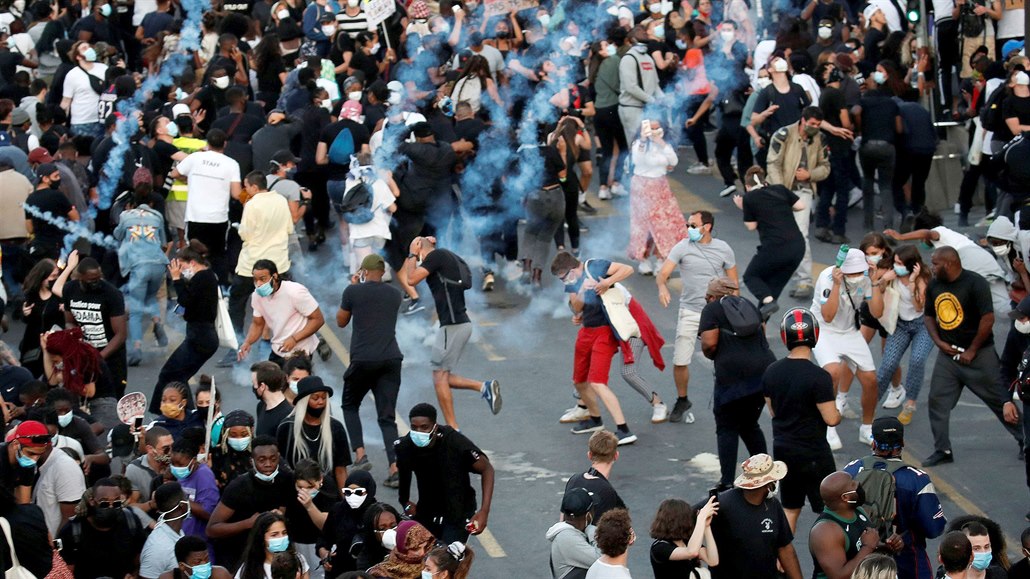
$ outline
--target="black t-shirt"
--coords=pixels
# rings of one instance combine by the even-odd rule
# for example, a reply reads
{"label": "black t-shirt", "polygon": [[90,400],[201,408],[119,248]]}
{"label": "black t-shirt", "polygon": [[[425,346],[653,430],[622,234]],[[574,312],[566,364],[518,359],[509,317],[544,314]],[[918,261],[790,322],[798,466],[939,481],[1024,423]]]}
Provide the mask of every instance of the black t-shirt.
{"label": "black t-shirt", "polygon": [[1017,118],[1020,125],[1030,125],[1030,97],[1020,97],[1013,94],[1009,94],[1002,103],[1003,119]]}
{"label": "black t-shirt", "polygon": [[86,291],[81,282],[71,282],[65,285],[63,294],[65,311],[71,313],[77,325],[82,329],[84,340],[101,351],[114,336],[111,318],[126,315],[124,298],[115,286],[102,279],[98,288]]}
{"label": "black t-shirt", "polygon": [[340,308],[351,313],[352,317],[351,359],[355,361],[377,361],[403,359],[396,341],[396,330],[397,316],[402,300],[402,295],[399,289],[384,283],[368,282],[350,285],[343,291]]}
{"label": "black t-shirt", "polygon": [[[987,281],[980,275],[968,270],[962,270],[959,276],[951,282],[944,282],[936,278],[932,280],[927,289],[924,313],[929,318],[935,320],[940,338],[943,342],[963,348],[968,348],[976,336],[981,317],[989,313],[994,313],[990,287]],[[981,347],[986,349],[993,344],[993,334],[989,332]]]}
{"label": "black t-shirt", "polygon": [[[314,544],[322,534],[312,521],[306,509],[295,498],[286,505],[287,530],[291,543],[302,544]],[[341,499],[337,489],[337,484],[333,475],[326,475],[323,479],[321,488],[316,496],[311,500],[322,513],[329,513]]]}
{"label": "black t-shirt", "polygon": [[[702,311],[698,331],[720,330],[714,362],[716,374],[714,396],[715,407],[761,391],[761,378],[767,367],[775,360],[762,329],[749,336],[740,336],[735,334],[726,314],[721,300],[716,300],[706,304]],[[742,307],[753,309],[757,318],[761,315],[754,304],[741,298]]]}
{"label": "black t-shirt", "polygon": [[12,83],[16,72],[17,66],[21,64],[24,59],[23,55],[14,51],[5,51],[0,53],[0,76],[6,83]]}
{"label": "black t-shirt", "polygon": [[280,93],[283,86],[279,76],[280,73],[286,72],[286,68],[281,58],[271,58],[266,61],[264,66],[257,71],[258,87],[258,91],[272,93]]}
{"label": "black t-shirt", "polygon": [[[363,145],[369,144],[370,134],[366,127],[350,119],[342,119],[325,127],[321,131],[318,141],[326,144],[327,154],[333,143],[341,131],[345,128],[349,129],[353,140],[355,152],[360,151]],[[326,180],[345,180],[349,169],[349,165],[336,164],[330,161],[326,166]]]}
{"label": "black t-shirt", "polygon": [[880,54],[881,53],[880,44],[885,40],[887,36],[885,32],[873,27],[869,27],[864,38],[864,52],[865,58],[863,62],[868,64],[871,68],[875,68],[881,59]]}
{"label": "black t-shirt", "polygon": [[86,455],[94,454],[103,450],[96,436],[93,432],[89,424],[85,419],[73,415],[72,422],[66,427],[58,428],[59,434],[76,440],[81,444],[83,451]]}
{"label": "black t-shirt", "polygon": [[770,115],[762,126],[764,131],[770,135],[782,127],[797,123],[801,118],[802,110],[810,104],[810,100],[807,94],[801,86],[791,82],[787,93],[781,93],[775,86],[771,84],[760,92],[755,102],[754,111],[759,113],[764,111],[772,104],[779,105],[778,109]]}
{"label": "black t-shirt", "polygon": [[[581,293],[584,304],[582,315],[582,327],[586,328],[607,326],[608,322],[603,309],[601,298],[593,291],[588,290]],[[581,287],[590,276],[596,281],[605,278],[613,262],[602,259],[591,259],[584,264],[584,274],[573,284],[565,285],[564,292],[574,294],[579,293]]]}
{"label": "black t-shirt", "polygon": [[860,100],[862,125],[861,129],[863,142],[876,140],[894,143],[897,135],[896,128],[896,120],[900,115],[900,108],[887,92],[880,90],[874,90],[865,93]]}
{"label": "black t-shirt", "polygon": [[[64,548],[60,553],[67,564],[75,566],[74,573],[75,579],[93,579],[99,577],[123,577],[134,572],[134,561],[140,554],[145,541],[142,524],[137,519],[132,526],[124,519],[109,531],[99,531],[87,519],[83,518],[79,523],[68,522],[60,531],[57,537],[62,540]],[[77,542],[74,538],[73,523],[82,529]],[[137,518],[131,511],[122,509],[123,516]]]}
{"label": "black t-shirt", "polygon": [[626,508],[625,504],[606,477],[592,467],[587,472],[574,474],[568,481],[565,488],[565,492],[578,488],[583,488],[591,493],[593,501],[592,514],[595,521],[599,520],[603,514],[613,509]]}
{"label": "black t-shirt", "polygon": [[426,282],[430,287],[441,326],[453,325],[470,322],[466,312],[464,290],[460,285],[453,283],[445,283],[441,277],[454,281],[463,280],[456,254],[448,250],[438,248],[428,254],[420,266],[429,272]]}
{"label": "black t-shirt", "polygon": [[769,399],[774,416],[772,420],[774,454],[778,458],[785,456],[803,458],[822,457],[831,453],[826,437],[826,425],[816,405],[835,400],[830,374],[809,360],[785,358],[770,365],[763,376],[762,381],[765,394]]}
{"label": "black t-shirt", "polygon": [[480,135],[486,128],[486,124],[481,120],[477,118],[470,118],[454,122],[454,130],[456,135],[459,140],[463,140],[474,143],[478,150],[478,140]]}
{"label": "black t-shirt", "polygon": [[[840,112],[847,109],[844,93],[841,89],[827,86],[822,89],[819,100],[819,106],[822,111],[827,122],[836,127],[841,127]],[[850,144],[847,140],[825,132],[823,139],[827,144],[832,156],[839,156],[846,155],[850,148]]]}
{"label": "black t-shirt", "polygon": [[768,186],[747,192],[743,197],[743,221],[748,222],[756,222],[761,245],[771,249],[803,241],[803,237],[794,217],[793,205],[800,199],[797,195],[782,185],[768,185]]}
{"label": "black t-shirt", "polygon": [[[274,481],[267,483],[257,480],[252,471],[238,477],[228,484],[222,492],[220,503],[233,510],[233,514],[227,522],[233,523],[245,520],[257,513],[261,513],[281,507],[285,507],[296,500],[296,488],[293,474],[285,469],[285,465],[281,463],[279,472]],[[216,564],[226,566],[231,569],[235,569],[240,560],[250,533],[245,532],[222,539],[211,539],[215,549]]]}
{"label": "black t-shirt", "polygon": [[777,566],[778,550],[792,543],[793,536],[782,507],[777,499],[771,497],[758,506],[747,502],[741,489],[734,488],[719,494],[718,499],[720,506],[719,515],[713,519],[711,526],[716,545],[732,545],[735,553],[747,555],[741,556],[720,557],[719,565],[709,568],[714,579],[736,579],[756,577],[778,577]]}
{"label": "black t-shirt", "polygon": [[355,50],[352,54],[349,66],[351,69],[362,72],[365,78],[366,86],[379,78],[379,74],[378,63],[374,56],[365,54],[363,50]]}
{"label": "black t-shirt", "polygon": [[[659,539],[652,542],[650,550],[650,560],[655,579],[684,579],[692,577],[691,572],[699,567],[699,559],[673,561],[669,560],[677,546],[671,541]],[[686,540],[690,537],[685,537],[681,540]]]}
{"label": "black t-shirt", "polygon": [[1008,571],[1007,579],[1030,579],[1030,558],[1025,557],[1011,566]]}
{"label": "black t-shirt", "polygon": [[229,138],[228,142],[243,143],[249,143],[256,132],[264,126],[264,119],[244,113],[233,112],[226,115],[221,115],[211,126],[212,129],[219,129],[225,131]]}
{"label": "black t-shirt", "polygon": [[398,469],[403,481],[405,472],[414,474],[417,479],[418,498],[416,520],[425,523],[436,517],[441,517],[450,522],[463,521],[475,513],[477,507],[475,490],[471,485],[470,473],[474,472],[473,465],[484,454],[475,444],[461,433],[448,426],[438,425],[431,444],[422,448],[417,447],[407,435],[394,442]]}
{"label": "black t-shirt", "polygon": [[[52,216],[68,219],[68,215],[73,207],[62,192],[52,189],[40,189],[31,193],[25,201],[25,205],[31,205],[40,212],[45,213],[49,212]],[[26,212],[25,219],[31,219],[36,242],[48,246],[61,246],[66,232],[56,226]]]}
{"label": "black t-shirt", "polygon": [[258,402],[256,410],[256,420],[254,436],[266,435],[274,437],[277,436],[278,428],[279,424],[292,412],[293,406],[285,399],[276,406],[270,409],[266,409],[264,400]]}
{"label": "black t-shirt", "polygon": [[[48,540],[48,531],[44,515],[41,509],[34,504],[14,505],[11,510],[3,515],[7,520],[11,528],[15,550],[21,565],[29,570],[37,577],[46,577],[52,568],[53,554],[51,546]],[[6,566],[0,569],[4,570],[12,568],[9,558],[10,549],[4,533],[0,533],[0,552],[4,553],[3,559]]]}
{"label": "black t-shirt", "polygon": [[[331,418],[330,429],[332,436],[332,467],[346,467],[352,463],[348,443],[347,435],[342,423],[335,418]],[[276,435],[278,444],[282,457],[286,464],[294,467],[294,424],[292,419],[280,422]],[[302,427],[302,437],[308,451],[308,457],[318,460],[320,456],[321,430],[321,425],[311,425],[304,423]],[[323,413],[323,419],[329,418],[327,413]]]}
{"label": "black t-shirt", "polygon": [[36,468],[21,468],[17,463],[13,464],[8,460],[7,450],[8,442],[0,443],[0,483],[12,493],[17,486],[31,486],[35,483]]}

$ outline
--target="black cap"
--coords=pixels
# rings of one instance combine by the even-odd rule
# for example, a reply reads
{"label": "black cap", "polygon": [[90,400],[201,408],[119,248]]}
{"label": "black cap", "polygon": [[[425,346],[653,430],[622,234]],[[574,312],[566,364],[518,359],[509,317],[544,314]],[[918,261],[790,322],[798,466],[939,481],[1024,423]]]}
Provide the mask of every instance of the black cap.
{"label": "black cap", "polygon": [[295,399],[295,403],[305,397],[317,392],[326,392],[330,398],[333,394],[333,389],[325,385],[321,378],[317,376],[308,376],[300,380],[298,384],[298,393]]}
{"label": "black cap", "polygon": [[294,156],[290,150],[286,149],[281,149],[274,154],[271,158],[271,161],[276,163],[281,166],[290,163],[298,164],[300,160]]}
{"label": "black cap", "polygon": [[1026,317],[1030,317],[1030,296],[1022,299],[1016,307],[1012,310],[1008,314],[1011,319],[1018,319]]}
{"label": "black cap", "polygon": [[58,166],[54,163],[43,163],[37,167],[36,172],[37,176],[41,178],[44,177],[48,177],[54,173],[59,171]]}
{"label": "black cap", "polygon": [[561,507],[561,512],[568,516],[581,516],[586,514],[592,509],[593,503],[593,499],[591,493],[583,488],[574,488],[566,492],[562,500]]}
{"label": "black cap", "polygon": [[134,435],[131,433],[130,426],[126,424],[119,424],[111,430],[110,435],[111,450],[114,457],[124,457],[132,455],[136,443]]}
{"label": "black cap", "polygon": [[872,425],[872,437],[876,445],[892,447],[903,446],[904,442],[904,425],[895,417],[888,416],[875,419]]}

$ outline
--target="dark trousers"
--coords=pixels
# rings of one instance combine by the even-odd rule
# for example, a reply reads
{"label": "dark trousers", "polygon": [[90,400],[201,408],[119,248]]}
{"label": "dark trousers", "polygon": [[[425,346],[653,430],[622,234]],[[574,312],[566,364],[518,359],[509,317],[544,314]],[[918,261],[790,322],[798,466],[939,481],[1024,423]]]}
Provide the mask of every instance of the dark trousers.
{"label": "dark trousers", "polygon": [[941,90],[941,104],[943,108],[951,108],[953,95],[953,74],[958,74],[961,67],[961,46],[959,38],[959,24],[957,20],[949,19],[936,24],[936,31],[935,36],[937,44],[936,50],[938,57],[938,85]]}
{"label": "dark trousers", "polygon": [[465,527],[468,521],[458,522],[446,521],[439,518],[435,518],[428,521],[416,515],[415,519],[423,525],[426,529],[430,531],[437,541],[448,545],[452,542],[457,541],[464,543],[468,540],[470,533]]}
{"label": "dark trousers", "polygon": [[564,218],[559,224],[554,236],[556,247],[565,247],[565,228],[562,224],[566,224],[571,250],[579,250],[580,230],[578,216],[578,204],[579,188],[578,179],[573,171],[569,171],[568,179],[560,185],[565,199]]}
{"label": "dark trousers", "polygon": [[394,270],[400,270],[409,252],[411,242],[420,235],[425,224],[425,214],[406,211],[399,208],[394,214],[390,227],[391,231],[391,239],[386,246],[387,259]]}
{"label": "dark trousers", "polygon": [[594,123],[595,129],[601,145],[600,152],[601,157],[598,170],[600,185],[608,185],[608,181],[610,164],[615,154],[614,149],[617,144],[619,150],[615,165],[613,182],[621,182],[623,175],[623,164],[629,151],[624,129],[619,118],[617,105],[615,106],[597,108]]}
{"label": "dark trousers", "polygon": [[756,252],[744,273],[744,282],[753,295],[761,302],[765,297],[770,296],[777,299],[804,257],[805,249],[804,242],[800,240],[798,242],[786,247],[771,247],[759,246]]}
{"label": "dark trousers", "polygon": [[149,410],[155,414],[160,414],[160,404],[164,387],[171,382],[188,382],[217,351],[219,346],[219,342],[214,323],[188,322],[186,328],[186,337],[167,360],[161,369],[151,398]]}
{"label": "dark trousers", "polygon": [[312,171],[298,172],[295,177],[297,183],[311,191],[311,209],[304,214],[305,230],[309,237],[313,237],[319,233],[323,233],[331,226],[330,215],[330,206],[325,176],[320,170]]}
{"label": "dark trousers", "polygon": [[108,357],[105,360],[115,382],[116,394],[119,399],[124,395],[127,382],[127,348],[123,345],[120,349],[114,352]]}
{"label": "dark trousers", "polygon": [[208,249],[209,253],[208,257],[211,263],[211,268],[217,276],[221,285],[226,285],[231,282],[228,276],[229,270],[227,258],[227,235],[229,226],[229,222],[215,223],[186,222],[186,239],[196,239],[202,242]]}
{"label": "dark trousers", "polygon": [[[897,158],[893,180],[894,197],[896,202],[900,201],[904,215],[918,214],[925,204],[926,194],[925,184],[929,174],[934,154],[913,153],[900,146],[897,150]],[[911,177],[911,195],[910,202],[905,202],[903,187]]]}
{"label": "dark trousers", "polygon": [[940,351],[932,375],[928,406],[931,429],[934,437],[935,450],[949,452],[952,448],[950,438],[950,414],[960,398],[963,388],[967,388],[980,399],[998,418],[1004,427],[1019,443],[1023,443],[1023,432],[1021,427],[1004,422],[1003,405],[1009,399],[1007,391],[996,383],[999,370],[999,359],[993,346],[980,349],[970,365],[962,365]]}
{"label": "dark trousers", "polygon": [[508,216],[502,211],[489,207],[472,209],[470,221],[478,238],[481,255],[485,263],[484,267],[486,271],[493,271],[494,255],[501,255],[505,260],[512,261],[518,260],[518,239],[517,235],[518,219]]}
{"label": "dark trousers", "polygon": [[[700,163],[706,165],[709,163],[709,158],[707,144],[707,140],[704,134],[704,130],[708,117],[708,113],[704,113],[695,124],[685,129],[685,135],[689,138]],[[699,110],[707,95],[691,95],[688,100],[686,111],[686,118],[689,119]]]}
{"label": "dark trousers", "polygon": [[892,189],[893,174],[895,161],[895,148],[893,144],[885,141],[874,140],[863,142],[859,154],[863,177],[864,229],[869,230],[874,229],[874,220],[876,209],[874,182],[878,184],[884,223],[884,228],[893,228],[895,210],[899,205]]}
{"label": "dark trousers", "polygon": [[[839,235],[845,235],[849,199],[851,186],[847,174],[848,157],[842,154],[830,156],[831,170],[829,178],[820,184],[816,212],[816,228],[831,228],[833,233]],[[834,209],[832,218],[830,212],[831,205]]]}
{"label": "dark trousers", "polygon": [[7,290],[9,301],[13,301],[22,296],[23,292],[21,286],[26,272],[22,270],[21,266],[22,262],[25,258],[24,240],[18,240],[12,243],[4,242],[0,242],[0,251],[2,251],[2,260],[0,260],[0,267],[2,267],[2,272],[3,282]]}
{"label": "dark trousers", "polygon": [[[726,186],[732,185],[738,177],[743,184],[745,172],[753,165],[750,136],[741,125],[741,119],[739,115],[725,116],[721,118],[720,126],[715,139],[715,158],[721,175]],[[737,156],[737,173],[733,172],[732,157],[735,149]]]}
{"label": "dark trousers", "polygon": [[239,336],[244,336],[244,324],[246,313],[246,308],[250,298],[255,289],[253,277],[248,277],[232,274],[232,282],[229,293],[229,303],[228,308],[234,331]]}
{"label": "dark trousers", "polygon": [[349,435],[352,450],[364,447],[363,434],[359,413],[360,404],[369,392],[373,394],[376,408],[377,420],[383,439],[389,463],[393,465],[396,461],[393,443],[398,437],[395,413],[401,380],[402,360],[396,359],[381,361],[352,361],[343,377],[344,383],[342,404],[345,424]]}
{"label": "dark trousers", "polygon": [[960,211],[962,215],[968,215],[973,203],[973,198],[980,180],[983,176],[985,184],[985,192],[984,196],[986,212],[993,211],[997,195],[997,191],[993,179],[993,158],[985,154],[978,165],[970,165],[965,172],[960,187],[959,197]]}
{"label": "dark trousers", "polygon": [[[1021,417],[1024,442],[1030,439],[1030,404],[1023,402],[1022,407],[1022,413]],[[1024,462],[1027,486],[1030,488],[1030,450],[1024,443]]]}
{"label": "dark trousers", "polygon": [[767,452],[766,440],[758,423],[764,404],[764,397],[761,392],[722,404],[714,409],[714,415],[716,424],[717,444],[721,475],[720,485],[728,487],[732,486],[738,464],[737,457],[740,439],[744,442],[749,456]]}

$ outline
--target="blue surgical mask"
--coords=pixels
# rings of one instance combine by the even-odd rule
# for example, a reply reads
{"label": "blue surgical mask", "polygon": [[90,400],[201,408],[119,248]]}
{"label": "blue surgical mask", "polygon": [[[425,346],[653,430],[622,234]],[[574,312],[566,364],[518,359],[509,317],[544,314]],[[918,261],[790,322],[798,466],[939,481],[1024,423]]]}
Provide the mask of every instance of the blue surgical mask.
{"label": "blue surgical mask", "polygon": [[61,428],[66,428],[71,424],[73,417],[73,412],[68,412],[62,415],[58,415],[58,423]]}
{"label": "blue surgical mask", "polygon": [[272,553],[279,553],[287,550],[289,543],[289,536],[284,536],[282,537],[276,537],[268,540],[268,550]]}
{"label": "blue surgical mask", "polygon": [[413,431],[409,431],[409,436],[414,444],[418,447],[423,448],[428,446],[431,440],[432,433],[428,433],[420,432],[412,430]]}
{"label": "blue surgical mask", "polygon": [[188,94],[184,90],[180,88],[176,88],[175,94],[175,98],[178,102],[179,101],[185,100],[188,96]]}
{"label": "blue surgical mask", "polygon": [[675,42],[675,46],[680,50],[686,50],[687,48],[687,44],[684,40],[680,39],[676,39]]}
{"label": "blue surgical mask", "polygon": [[178,480],[182,480],[190,476],[191,472],[191,467],[193,460],[189,465],[182,467],[174,466],[170,466],[170,471],[173,476]]}
{"label": "blue surgical mask", "polygon": [[987,569],[992,561],[992,552],[988,552],[974,553],[972,563],[972,567],[978,571],[982,571]]}
{"label": "blue surgical mask", "polygon": [[935,248],[932,244],[925,241],[921,241],[920,240],[919,245],[922,249],[928,250],[932,250]]}
{"label": "blue surgical mask", "polygon": [[102,6],[101,7],[100,12],[102,16],[106,18],[110,17],[112,10],[110,4],[106,4]]}
{"label": "blue surgical mask", "polygon": [[37,464],[36,460],[25,456],[19,452],[17,460],[19,465],[24,468],[35,468]]}
{"label": "blue surgical mask", "polygon": [[255,471],[255,477],[259,480],[265,482],[270,483],[274,481],[279,472],[277,467],[273,473],[267,475],[262,473],[258,471]]}
{"label": "blue surgical mask", "polygon": [[422,570],[421,573],[420,579],[433,579],[433,573],[427,570]]}
{"label": "blue surgical mask", "polygon": [[886,73],[879,71],[874,71],[872,75],[873,80],[876,84],[881,85],[885,83],[887,79]]}
{"label": "blue surgical mask", "polygon": [[247,450],[251,441],[251,437],[247,436],[248,437],[236,438],[228,438],[227,443],[230,448],[236,451],[242,452]]}
{"label": "blue surgical mask", "polygon": [[208,562],[203,564],[190,567],[190,579],[209,579],[212,574],[212,563]]}
{"label": "blue surgical mask", "polygon": [[701,240],[703,236],[703,234],[699,228],[688,228],[688,237],[691,242],[697,242]]}
{"label": "blue surgical mask", "polygon": [[272,282],[268,280],[268,282],[256,287],[255,292],[261,297],[266,297],[270,296],[273,292]]}
{"label": "blue surgical mask", "polygon": [[174,139],[179,136],[179,132],[177,124],[173,122],[171,122],[166,125],[166,129],[168,136]]}
{"label": "blue surgical mask", "polygon": [[894,270],[895,274],[900,277],[908,276],[911,272],[904,266],[895,265]]}
{"label": "blue surgical mask", "polygon": [[661,40],[665,38],[665,32],[664,25],[658,25],[653,29],[653,33],[656,38]]}
{"label": "blue surgical mask", "polygon": [[97,57],[97,53],[93,47],[89,47],[83,54],[83,58],[88,62],[95,62]]}

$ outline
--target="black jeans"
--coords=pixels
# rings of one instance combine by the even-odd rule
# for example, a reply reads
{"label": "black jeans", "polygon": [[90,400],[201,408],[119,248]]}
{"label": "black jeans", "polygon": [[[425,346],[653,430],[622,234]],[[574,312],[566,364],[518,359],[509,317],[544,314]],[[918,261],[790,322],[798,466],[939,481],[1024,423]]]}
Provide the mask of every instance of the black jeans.
{"label": "black jeans", "polygon": [[617,106],[597,108],[594,123],[595,129],[601,145],[600,152],[601,157],[598,169],[599,181],[600,185],[608,185],[609,170],[614,153],[616,144],[619,150],[614,169],[614,177],[611,183],[620,182],[623,176],[623,169],[624,161],[629,151],[624,129],[619,118],[618,110]]}
{"label": "black jeans", "polygon": [[565,202],[564,218],[559,224],[554,236],[556,247],[565,247],[565,229],[562,225],[563,223],[567,225],[568,236],[570,244],[568,247],[573,251],[579,249],[580,231],[578,213],[579,184],[577,176],[573,171],[569,171],[569,175],[566,181],[561,184]]}
{"label": "black jeans", "polygon": [[342,404],[345,425],[350,439],[352,450],[364,447],[363,434],[359,413],[361,402],[369,392],[373,393],[378,422],[389,463],[394,465],[396,458],[393,443],[398,437],[395,413],[401,379],[402,359],[380,361],[352,361],[343,377],[344,383]]}
{"label": "black jeans", "polygon": [[880,203],[884,221],[883,229],[895,227],[894,220],[895,210],[899,205],[892,188],[893,176],[895,161],[895,146],[887,141],[875,140],[863,142],[859,152],[859,156],[863,177],[864,228],[868,230],[874,229],[874,221],[876,210],[874,180],[879,186]]}
{"label": "black jeans", "polygon": [[967,216],[972,207],[974,194],[982,176],[984,180],[984,192],[985,208],[987,212],[993,211],[997,195],[997,190],[994,183],[993,161],[991,156],[983,154],[979,165],[970,165],[965,172],[960,187],[959,200],[960,212],[963,216]]}
{"label": "black jeans", "polygon": [[250,298],[255,289],[253,277],[248,277],[232,274],[232,282],[229,293],[229,312],[234,330],[238,337],[243,336],[245,331],[244,324],[246,313],[246,308]]}
{"label": "black jeans", "polygon": [[320,232],[324,232],[331,227],[330,208],[326,176],[319,170],[314,171],[298,172],[295,177],[295,181],[300,185],[309,189],[311,193],[311,209],[304,214],[305,229],[309,237],[313,237]]}
{"label": "black jeans", "polygon": [[[845,235],[849,199],[850,195],[850,184],[847,173],[848,157],[843,154],[830,156],[831,170],[829,178],[820,185],[816,213],[816,228],[832,228],[833,233],[839,235]],[[831,219],[830,210],[832,205],[834,212]]]}
{"label": "black jeans", "polygon": [[[707,145],[707,141],[704,134],[704,130],[709,113],[706,113],[698,119],[697,123],[685,129],[685,135],[689,138],[700,163],[706,165],[709,163],[709,158]],[[688,99],[686,109],[686,118],[689,119],[699,110],[707,95],[691,95]]]}
{"label": "black jeans", "polygon": [[184,340],[171,355],[160,370],[158,379],[150,402],[149,411],[155,414],[159,414],[163,388],[170,382],[188,382],[217,351],[219,346],[219,342],[214,323],[196,322],[188,322],[186,328],[186,335]]}
{"label": "black jeans", "polygon": [[759,246],[743,275],[744,282],[753,295],[761,302],[765,297],[770,296],[777,299],[804,257],[805,247],[803,239],[785,246],[773,247]]}
{"label": "black jeans", "polygon": [[942,108],[951,108],[953,91],[952,81],[953,73],[959,73],[961,66],[961,45],[959,37],[959,24],[957,20],[947,19],[936,24],[936,32],[937,52],[939,64],[938,69],[938,84],[940,91]]}
{"label": "black jeans", "polygon": [[211,268],[217,276],[221,285],[226,285],[231,282],[228,276],[229,270],[227,259],[227,238],[229,222],[215,223],[186,222],[186,239],[198,239],[207,247],[209,252],[208,257],[211,263]]}
{"label": "black jeans", "polygon": [[766,440],[758,423],[764,404],[764,395],[760,392],[720,405],[713,410],[716,423],[717,445],[721,474],[720,484],[727,487],[732,486],[738,464],[737,459],[739,440],[743,440],[748,452],[748,456],[767,452]]}
{"label": "black jeans", "polygon": [[[897,150],[897,158],[893,180],[894,198],[902,202],[905,215],[911,215],[918,214],[925,204],[926,194],[925,184],[930,171],[933,158],[933,153],[926,154],[909,152],[906,148],[900,146]],[[910,202],[905,203],[903,187],[911,177],[911,193]]]}
{"label": "black jeans", "polygon": [[[741,124],[741,119],[739,115],[724,115],[721,119],[720,127],[715,139],[715,157],[725,185],[729,186],[733,185],[736,178],[740,179],[742,183],[746,172],[753,164],[753,158],[750,137]],[[732,156],[735,149],[737,156],[737,173],[734,173],[732,166]]]}
{"label": "black jeans", "polygon": [[391,240],[387,242],[386,249],[387,260],[392,268],[396,271],[402,267],[410,249],[411,242],[421,234],[425,225],[426,217],[424,212],[420,213],[410,212],[399,208],[394,214],[390,227],[391,233]]}

